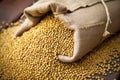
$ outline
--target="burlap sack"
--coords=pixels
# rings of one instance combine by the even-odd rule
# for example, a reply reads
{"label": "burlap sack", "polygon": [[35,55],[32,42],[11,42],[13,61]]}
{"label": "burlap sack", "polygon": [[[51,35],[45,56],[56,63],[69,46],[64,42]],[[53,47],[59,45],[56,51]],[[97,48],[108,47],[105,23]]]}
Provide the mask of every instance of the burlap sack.
{"label": "burlap sack", "polygon": [[73,29],[74,31],[74,49],[73,56],[71,57],[62,55],[58,55],[59,60],[65,62],[72,62],[77,60],[84,56],[84,55],[90,51],[108,37],[108,34],[113,34],[118,31],[120,30],[120,0],[41,0],[29,7],[24,10],[24,15],[25,13],[26,18],[23,24],[22,23],[20,27],[18,30],[15,34],[15,36],[18,36],[35,25],[40,21],[42,16],[43,16],[50,11],[52,11],[55,16],[56,17],[57,17],[66,24],[69,29]]}

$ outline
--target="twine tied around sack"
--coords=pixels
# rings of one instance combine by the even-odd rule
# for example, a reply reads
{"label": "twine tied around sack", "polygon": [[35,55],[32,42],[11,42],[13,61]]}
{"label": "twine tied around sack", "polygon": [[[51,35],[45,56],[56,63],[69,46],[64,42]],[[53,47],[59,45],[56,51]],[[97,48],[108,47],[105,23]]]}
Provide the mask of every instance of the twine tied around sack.
{"label": "twine tied around sack", "polygon": [[108,8],[104,0],[101,0],[102,3],[105,9],[106,15],[107,16],[107,20],[106,25],[104,30],[103,37],[106,37],[110,35],[110,32],[108,31],[108,27],[110,23],[112,23],[109,12]]}

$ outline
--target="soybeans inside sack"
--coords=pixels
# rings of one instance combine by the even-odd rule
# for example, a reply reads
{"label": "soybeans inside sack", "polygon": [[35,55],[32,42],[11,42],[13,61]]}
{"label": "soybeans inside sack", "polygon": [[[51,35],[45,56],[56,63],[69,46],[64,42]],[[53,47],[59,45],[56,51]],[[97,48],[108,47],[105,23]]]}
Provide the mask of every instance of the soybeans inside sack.
{"label": "soybeans inside sack", "polygon": [[58,59],[63,62],[68,62],[66,63],[74,62],[80,59],[84,56],[94,48],[104,41],[107,38],[113,34],[114,34],[120,30],[120,17],[119,19],[120,13],[120,0],[91,0],[77,0],[73,2],[73,0],[61,0],[49,1],[45,1],[45,2],[40,0],[31,6],[24,9],[24,14],[26,18],[24,21],[16,31],[14,34],[15,37],[17,37],[21,35],[28,30],[38,24],[42,17],[50,11],[54,14],[54,16],[58,18],[62,21],[67,25],[67,28],[74,30],[74,50],[71,57],[69,56],[64,55],[60,54],[58,55]]}
{"label": "soybeans inside sack", "polygon": [[13,39],[13,35],[18,28],[19,27],[12,27],[1,31],[0,34],[0,80],[5,80],[9,79],[14,80],[29,80],[27,79],[34,80],[61,80],[65,79],[74,80],[80,80],[91,79],[104,80],[104,79],[101,75],[105,76],[112,73],[113,71],[115,72],[119,72],[120,70],[120,63],[119,65],[120,57],[120,33],[117,35],[107,40],[102,44],[89,53],[81,59],[76,62],[72,63],[64,63],[59,61],[57,56],[60,54],[71,56],[72,56],[73,50],[73,43],[74,45],[73,39],[73,35],[74,31],[67,28],[66,27],[63,23],[56,18],[53,17],[53,15],[49,14],[42,19],[39,24],[32,28],[21,36],[16,38],[17,39]]}

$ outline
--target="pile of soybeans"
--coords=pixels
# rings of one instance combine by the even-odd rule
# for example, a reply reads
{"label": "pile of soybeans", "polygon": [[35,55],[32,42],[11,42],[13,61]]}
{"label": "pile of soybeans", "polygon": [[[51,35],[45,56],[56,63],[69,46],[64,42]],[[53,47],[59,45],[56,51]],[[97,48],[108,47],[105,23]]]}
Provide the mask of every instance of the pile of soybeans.
{"label": "pile of soybeans", "polygon": [[61,21],[56,18],[53,17],[53,15],[49,14],[42,19],[39,24],[32,28],[21,36],[14,39],[14,37],[13,39],[14,34],[18,28],[18,26],[16,27],[11,27],[0,32],[0,80],[64,80],[62,79],[69,80],[82,80],[91,79],[100,80],[104,80],[104,76],[107,76],[108,74],[112,74],[112,72],[119,72],[120,70],[120,33],[107,40],[92,51],[88,53],[88,54],[78,61],[73,63],[64,63],[59,61],[57,57],[58,54],[60,54],[72,56],[73,50],[73,43],[74,45],[73,39],[73,35],[74,31],[67,28]]}

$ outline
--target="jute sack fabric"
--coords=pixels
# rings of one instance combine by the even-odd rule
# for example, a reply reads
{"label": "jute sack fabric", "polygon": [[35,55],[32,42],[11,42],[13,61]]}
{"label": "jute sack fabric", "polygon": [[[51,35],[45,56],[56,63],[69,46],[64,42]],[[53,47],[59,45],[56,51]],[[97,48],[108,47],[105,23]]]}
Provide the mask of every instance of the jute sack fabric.
{"label": "jute sack fabric", "polygon": [[27,30],[34,26],[41,20],[42,16],[43,16],[50,11],[52,11],[55,16],[56,17],[57,17],[66,24],[69,29],[73,29],[74,31],[74,47],[73,56],[69,57],[70,56],[58,55],[59,60],[65,62],[72,62],[77,60],[81,58],[99,44],[111,34],[113,34],[118,31],[120,30],[120,4],[120,0],[39,0],[39,1],[24,10],[24,14],[26,17],[25,21],[21,24],[20,28],[16,31],[15,36],[15,37],[20,35]]}

